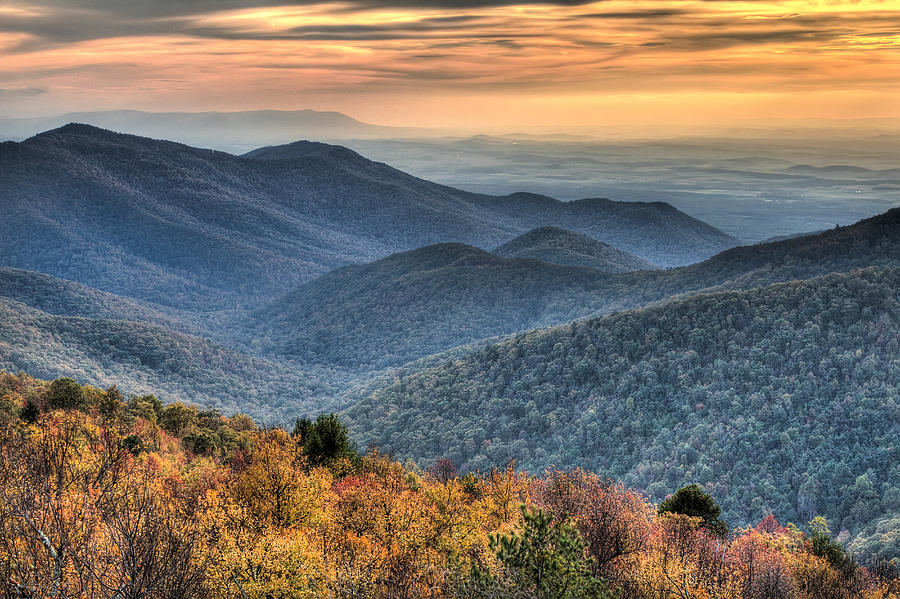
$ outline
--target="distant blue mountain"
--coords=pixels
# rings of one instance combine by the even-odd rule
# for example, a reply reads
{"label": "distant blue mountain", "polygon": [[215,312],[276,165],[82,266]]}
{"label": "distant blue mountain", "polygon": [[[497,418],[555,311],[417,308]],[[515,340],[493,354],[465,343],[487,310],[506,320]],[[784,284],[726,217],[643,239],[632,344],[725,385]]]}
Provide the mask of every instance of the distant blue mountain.
{"label": "distant blue mountain", "polygon": [[109,131],[82,124],[70,124],[19,142],[0,143],[0,192],[7,217],[0,222],[0,264],[44,272],[113,293],[176,307],[220,308],[255,304],[278,296],[302,282],[341,265],[369,261],[396,252],[442,242],[458,242],[493,248],[537,226],[556,225],[582,233],[665,267],[696,262],[738,243],[734,238],[663,203],[626,203],[594,198],[566,204],[545,196],[518,194],[498,197],[469,193],[416,178],[337,146],[304,142],[255,151],[244,157]]}

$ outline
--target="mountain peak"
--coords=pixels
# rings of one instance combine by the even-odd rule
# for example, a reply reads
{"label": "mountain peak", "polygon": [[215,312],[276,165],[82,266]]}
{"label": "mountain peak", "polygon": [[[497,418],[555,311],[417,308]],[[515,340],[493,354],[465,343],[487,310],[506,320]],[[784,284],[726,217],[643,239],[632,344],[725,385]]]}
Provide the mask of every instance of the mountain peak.
{"label": "mountain peak", "polygon": [[586,235],[555,226],[543,226],[531,230],[500,246],[493,250],[493,254],[510,258],[532,258],[547,262],[569,266],[584,266],[607,272],[625,272],[639,270],[651,270],[657,268],[654,264]]}
{"label": "mountain peak", "polygon": [[[563,228],[555,226],[542,226],[531,230],[519,237],[524,238],[528,237],[533,238],[539,238],[553,236],[563,236],[590,239],[588,236],[573,232]],[[597,242],[604,246],[611,247],[607,244],[597,241]]]}
{"label": "mountain peak", "polygon": [[287,144],[262,147],[242,155],[243,158],[264,161],[298,160],[313,157],[329,157],[335,159],[357,163],[362,162],[370,163],[370,161],[356,152],[344,146],[305,140],[301,140]]}
{"label": "mountain peak", "polygon": [[389,265],[393,268],[418,270],[467,265],[490,264],[500,261],[498,257],[473,246],[456,242],[448,242],[434,244],[403,252],[393,254],[372,264]]}
{"label": "mountain peak", "polygon": [[71,122],[62,126],[42,132],[33,137],[81,136],[101,137],[118,136],[124,135],[110,130],[83,123],[75,122]]}
{"label": "mountain peak", "polygon": [[115,131],[80,122],[71,122],[62,126],[42,132],[24,141],[27,145],[36,141],[81,142],[99,146],[105,143],[110,143],[131,146],[150,146],[157,148],[161,146],[175,146],[186,148],[190,147],[179,143]]}

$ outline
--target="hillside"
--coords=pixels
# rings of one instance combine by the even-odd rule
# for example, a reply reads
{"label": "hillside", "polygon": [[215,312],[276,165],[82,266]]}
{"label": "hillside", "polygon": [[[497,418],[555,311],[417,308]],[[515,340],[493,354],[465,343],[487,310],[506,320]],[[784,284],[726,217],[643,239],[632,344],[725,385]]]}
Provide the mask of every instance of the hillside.
{"label": "hillside", "polygon": [[593,302],[591,289],[601,284],[606,274],[587,268],[561,266],[533,260],[502,258],[464,244],[440,244],[393,255],[370,264],[344,267],[303,285],[254,314],[247,337],[262,345],[265,351],[311,361],[337,364],[350,367],[365,366],[378,368],[402,364],[420,357],[485,338],[576,318]]}
{"label": "hillside", "polygon": [[[627,251],[661,266],[669,267],[693,263],[724,249],[739,244],[738,240],[662,202],[618,202],[603,198],[589,198],[568,202],[561,202],[547,196],[522,192],[499,196],[467,193],[412,177],[389,167],[363,159],[357,166],[375,169],[394,182],[402,190],[423,190],[423,195],[452,193],[457,196],[464,194],[470,210],[487,216],[517,235],[541,226],[556,226],[587,235],[612,246]],[[305,162],[313,148],[341,158],[360,156],[344,147],[302,141],[291,144],[261,148],[249,153],[244,157],[285,165]],[[488,243],[469,232],[462,231],[460,235],[431,241],[451,241],[467,243],[479,247],[493,247],[510,240],[513,236],[502,236],[492,243]],[[678,237],[666,237],[667,233]]]}
{"label": "hillside", "polygon": [[524,234],[492,250],[494,254],[508,258],[529,258],[560,265],[588,267],[602,271],[614,273],[657,269],[655,265],[638,257],[598,241],[587,236],[555,227],[540,227]]}
{"label": "hillside", "polygon": [[340,265],[368,261],[396,252],[439,242],[458,241],[491,248],[539,225],[578,221],[584,231],[624,249],[643,246],[648,254],[666,256],[666,265],[691,263],[735,244],[735,240],[665,204],[631,204],[598,200],[564,203],[548,198],[525,196],[492,197],[468,193],[415,178],[337,146],[307,143],[293,144],[291,158],[265,159],[265,154],[247,158],[73,124],[19,142],[0,143],[0,196],[5,197],[7,218],[0,222],[0,265],[48,273],[112,293],[179,308],[231,308],[272,299],[300,283]]}
{"label": "hillside", "polygon": [[311,281],[255,312],[242,334],[250,343],[266,352],[309,362],[368,368],[399,365],[433,353],[486,338],[642,306],[684,294],[730,289],[743,289],[869,266],[900,266],[900,208],[847,227],[797,239],[731,249],[697,265],[677,269],[609,274],[586,268],[561,266],[532,260],[501,258],[459,243],[438,245],[394,255],[373,263],[342,268]]}
{"label": "hillside", "polygon": [[[237,407],[250,397],[248,409],[270,421],[290,419],[314,405],[345,405],[346,388],[374,369],[396,366],[451,348],[533,328],[650,304],[683,294],[729,289],[748,289],[773,282],[794,280],[869,265],[900,266],[900,209],[852,225],[804,238],[729,250],[705,262],[680,269],[613,274],[522,259],[504,259],[462,244],[445,244],[402,253],[371,264],[345,267],[308,283],[256,312],[253,319],[236,328],[227,313],[209,314],[199,320],[193,313],[116,296],[44,274],[6,268],[0,270],[0,296],[12,300],[4,302],[6,344],[15,329],[29,340],[18,351],[3,351],[3,368],[33,370],[47,377],[76,373],[97,384],[116,382],[126,389],[140,390],[151,383],[170,397]],[[283,392],[254,399],[251,387],[269,379],[285,381]],[[199,354],[200,368],[158,369],[158,363],[193,363]],[[200,337],[179,334],[174,331],[206,335],[236,345],[229,350]],[[147,337],[155,359],[143,361],[144,347],[134,341]],[[461,346],[453,355],[462,357],[472,350]],[[415,372],[422,364],[404,366],[403,372]],[[249,358],[261,350],[269,359]],[[58,343],[63,330],[68,350]],[[112,358],[102,355],[112,346]]]}
{"label": "hillside", "polygon": [[271,420],[274,413],[288,418],[292,414],[307,413],[325,396],[333,392],[330,385],[342,379],[339,373],[300,369],[245,355],[200,337],[180,333],[164,327],[125,320],[53,315],[0,296],[0,370],[16,371],[23,370],[44,378],[69,377],[100,387],[116,384],[124,393],[155,393],[165,401],[183,401],[251,414]]}
{"label": "hillside", "polygon": [[182,314],[136,300],[107,293],[74,282],[61,279],[43,273],[11,268],[0,267],[0,297],[16,301],[49,314],[60,316],[80,316],[92,318],[135,321],[147,324],[154,324],[189,332],[193,329],[186,314]]}
{"label": "hillside", "polygon": [[444,364],[382,382],[345,413],[359,442],[426,464],[445,456],[465,470],[485,468],[514,459],[518,465],[535,473],[551,466],[588,468],[646,490],[656,501],[679,485],[697,481],[719,497],[733,524],[754,522],[769,513],[790,521],[805,521],[820,513],[849,537],[900,511],[900,308],[900,269],[871,269],[737,292],[723,292],[520,335]]}
{"label": "hillside", "polygon": [[[151,396],[124,397],[116,388],[103,390],[62,378],[51,382],[0,372],[0,583],[10,596],[125,596],[174,599],[318,598],[417,599],[471,598],[638,599],[674,596],[728,597],[769,598],[816,599],[852,596],[862,599],[889,599],[900,590],[898,568],[870,554],[859,564],[833,538],[821,520],[784,527],[771,515],[753,527],[730,531],[709,513],[720,513],[714,498],[700,491],[706,510],[698,515],[678,504],[661,511],[635,490],[585,470],[553,471],[532,477],[512,467],[461,476],[446,462],[424,469],[398,462],[380,452],[358,453],[348,439],[345,426],[332,414],[299,423],[291,430],[260,426],[250,418],[178,404],[165,406]],[[675,497],[693,496],[697,490],[680,489]]]}

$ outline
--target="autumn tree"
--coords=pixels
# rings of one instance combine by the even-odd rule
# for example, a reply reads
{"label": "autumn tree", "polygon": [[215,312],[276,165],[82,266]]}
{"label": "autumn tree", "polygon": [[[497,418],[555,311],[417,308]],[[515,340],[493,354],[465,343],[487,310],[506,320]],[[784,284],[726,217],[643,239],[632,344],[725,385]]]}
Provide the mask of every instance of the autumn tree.
{"label": "autumn tree", "polygon": [[641,551],[646,547],[651,531],[652,512],[646,499],[622,485],[581,469],[568,471],[552,471],[533,485],[532,497],[540,505],[546,506],[555,513],[572,519],[585,543],[588,554],[594,561],[592,568],[596,576],[608,576],[614,569],[614,563]]}
{"label": "autumn tree", "polygon": [[[823,517],[812,520],[806,533],[769,515],[756,526],[722,536],[713,532],[721,511],[698,487],[682,489],[656,510],[642,494],[584,470],[556,471],[533,477],[509,467],[454,476],[448,462],[435,473],[373,451],[357,458],[312,467],[302,449],[303,430],[292,436],[280,429],[261,429],[247,416],[224,417],[216,411],[164,405],[151,396],[130,399],[126,408],[115,391],[81,387],[85,408],[41,410],[53,384],[0,372],[0,596],[9,599],[208,599],[441,599],[470,597],[523,599],[607,597],[611,588],[619,599],[893,599],[900,589],[895,565],[883,561],[860,568],[832,536]],[[32,424],[20,418],[29,402],[35,407]],[[307,439],[314,433],[316,422],[308,421]]]}
{"label": "autumn tree", "polygon": [[278,527],[288,526],[302,520],[304,515],[303,478],[300,476],[305,465],[305,460],[295,442],[280,428],[262,432],[256,437],[254,446],[249,457],[249,465],[239,475],[235,484],[235,493],[238,500],[248,508],[259,526],[271,525]]}

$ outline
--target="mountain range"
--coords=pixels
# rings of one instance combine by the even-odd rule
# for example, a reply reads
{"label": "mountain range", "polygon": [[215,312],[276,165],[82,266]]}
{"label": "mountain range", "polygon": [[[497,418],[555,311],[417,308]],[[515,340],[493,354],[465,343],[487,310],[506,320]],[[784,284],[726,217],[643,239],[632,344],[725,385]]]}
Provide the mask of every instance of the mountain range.
{"label": "mountain range", "polygon": [[0,194],[5,200],[8,217],[0,225],[0,263],[12,267],[40,271],[106,291],[177,308],[220,309],[259,304],[337,266],[373,260],[396,252],[442,242],[458,242],[493,248],[535,227],[551,224],[585,234],[665,267],[693,262],[735,245],[737,240],[663,203],[629,203],[594,198],[568,203],[533,195],[485,196],[436,185],[366,159],[345,148],[307,141],[258,151],[242,157],[73,124],[28,139],[0,144]]}
{"label": "mountain range", "polygon": [[448,458],[464,471],[486,469],[513,459],[524,470],[539,472],[552,467],[581,467],[605,474],[646,491],[655,502],[687,483],[698,483],[723,500],[723,508],[736,523],[755,522],[770,514],[802,523],[822,514],[850,539],[894,531],[900,509],[900,311],[900,268],[872,268],[741,291],[719,292],[523,334],[478,349],[467,356],[452,355],[434,366],[410,369],[410,373],[385,377],[359,394],[359,401],[344,413],[358,442],[424,465]]}
{"label": "mountain range", "polygon": [[557,265],[530,259],[507,259],[461,244],[441,244],[396,254],[370,264],[344,267],[302,285],[252,314],[242,335],[255,340],[262,352],[349,368],[395,366],[435,353],[485,338],[505,335],[594,315],[635,308],[685,294],[752,287],[870,266],[900,266],[900,208],[850,226],[796,239],[731,249],[700,263],[676,269],[611,274],[588,268]]}
{"label": "mountain range", "polygon": [[720,498],[734,524],[751,523],[770,513],[803,521],[822,513],[839,528],[845,541],[875,555],[900,555],[890,539],[900,538],[899,430],[900,348],[900,207],[845,227],[748,246],[667,204],[588,199],[566,202],[525,192],[498,196],[471,193],[419,179],[339,146],[307,141],[263,147],[240,156],[72,124],[24,140],[0,144],[0,192],[6,215],[0,222],[0,369],[23,370],[43,378],[68,376],[96,385],[251,414],[269,423],[339,409],[361,447],[372,446],[425,465],[447,457],[463,470],[485,470],[513,459],[529,471],[580,465],[623,480],[656,500],[680,485],[698,481]]}
{"label": "mountain range", "polygon": [[434,135],[434,131],[412,128],[379,126],[365,123],[338,112],[307,110],[284,111],[274,110],[259,110],[232,112],[149,112],[133,110],[115,110],[69,113],[53,117],[0,119],[0,138],[22,140],[42,132],[76,122],[125,133],[171,140],[196,146],[216,148],[224,151],[242,153],[267,144],[292,142],[298,139],[328,140],[401,138],[413,136]]}

